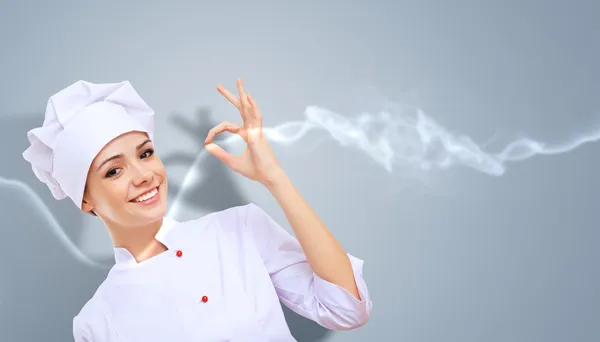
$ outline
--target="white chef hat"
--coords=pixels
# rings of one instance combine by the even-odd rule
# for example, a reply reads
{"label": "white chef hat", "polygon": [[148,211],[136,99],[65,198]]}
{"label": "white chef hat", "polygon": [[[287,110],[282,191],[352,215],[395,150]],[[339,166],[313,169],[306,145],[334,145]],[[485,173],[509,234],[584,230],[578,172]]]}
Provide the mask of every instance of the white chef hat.
{"label": "white chef hat", "polygon": [[129,82],[95,84],[80,80],[60,91],[49,98],[42,126],[28,131],[27,137],[31,145],[23,153],[24,159],[31,163],[35,175],[49,187],[54,198],[61,200],[68,196],[81,210],[84,191],[89,168],[93,160],[105,145],[118,136],[133,131],[145,132],[153,140],[154,128],[154,111],[145,103]]}

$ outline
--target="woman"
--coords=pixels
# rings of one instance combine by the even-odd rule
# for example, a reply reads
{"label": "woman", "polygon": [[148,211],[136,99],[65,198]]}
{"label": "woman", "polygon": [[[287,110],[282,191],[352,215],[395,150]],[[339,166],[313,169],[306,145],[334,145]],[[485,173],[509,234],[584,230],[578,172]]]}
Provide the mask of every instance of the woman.
{"label": "woman", "polygon": [[[101,84],[79,81],[60,91],[49,99],[43,126],[27,132],[31,145],[23,154],[40,180],[47,184],[56,199],[70,198],[83,211],[97,216],[106,226],[114,244],[115,264],[95,293],[73,320],[73,334],[76,341],[294,341],[286,324],[279,301],[297,313],[332,330],[350,330],[364,325],[369,317],[372,305],[362,273],[362,261],[346,253],[327,228],[300,195],[278,163],[262,131],[262,115],[257,104],[237,79],[238,97],[221,86],[216,87],[240,112],[244,125],[224,122],[211,129],[205,142],[208,151],[239,174],[263,184],[273,195],[283,210],[296,236],[292,237],[260,208],[252,203],[209,214],[196,220],[177,222],[166,217],[167,201],[167,173],[153,146],[154,112],[128,82]],[[240,135],[247,145],[241,156],[233,156],[212,143],[214,136],[225,131]]]}

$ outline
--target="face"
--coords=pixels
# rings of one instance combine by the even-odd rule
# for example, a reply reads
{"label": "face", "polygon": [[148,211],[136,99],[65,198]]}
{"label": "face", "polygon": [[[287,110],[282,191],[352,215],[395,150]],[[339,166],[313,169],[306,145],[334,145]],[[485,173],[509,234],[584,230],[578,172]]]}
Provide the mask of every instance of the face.
{"label": "face", "polygon": [[153,144],[145,133],[139,132],[130,132],[115,138],[102,149],[93,161],[88,174],[84,199],[82,207],[84,211],[92,211],[106,223],[111,223],[122,227],[131,226],[138,226],[158,221],[165,215],[167,206],[167,180],[165,168],[159,157],[155,154]]}

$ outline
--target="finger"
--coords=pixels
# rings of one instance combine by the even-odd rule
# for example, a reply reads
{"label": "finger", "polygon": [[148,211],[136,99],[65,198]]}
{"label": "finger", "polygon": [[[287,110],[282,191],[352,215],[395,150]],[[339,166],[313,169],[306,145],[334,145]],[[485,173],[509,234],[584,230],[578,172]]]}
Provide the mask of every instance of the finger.
{"label": "finger", "polygon": [[225,121],[210,129],[205,140],[205,144],[211,143],[215,136],[226,131],[232,133],[236,134],[240,132],[241,126],[227,121]]}
{"label": "finger", "polygon": [[205,144],[207,144],[211,143],[215,136],[226,131],[232,133],[237,134],[241,128],[241,126],[227,121],[224,121],[219,124],[211,129],[209,131],[205,140]]}
{"label": "finger", "polygon": [[251,94],[248,94],[248,98],[250,106],[252,107],[252,111],[254,115],[255,119],[257,119],[261,124],[262,126],[262,114],[258,105],[255,101]]}
{"label": "finger", "polygon": [[205,146],[206,150],[220,160],[225,164],[231,168],[235,170],[236,166],[237,168],[238,157],[235,156],[230,154],[218,145],[212,143]]}
{"label": "finger", "polygon": [[229,101],[233,104],[236,108],[241,109],[241,104],[237,97],[234,95],[228,90],[220,84],[218,85],[217,86],[217,90]]}
{"label": "finger", "polygon": [[239,96],[243,111],[244,111],[244,116],[246,116],[246,118],[253,118],[252,109],[250,105],[248,100],[247,95],[243,86],[243,82],[241,78],[237,78],[237,85]]}

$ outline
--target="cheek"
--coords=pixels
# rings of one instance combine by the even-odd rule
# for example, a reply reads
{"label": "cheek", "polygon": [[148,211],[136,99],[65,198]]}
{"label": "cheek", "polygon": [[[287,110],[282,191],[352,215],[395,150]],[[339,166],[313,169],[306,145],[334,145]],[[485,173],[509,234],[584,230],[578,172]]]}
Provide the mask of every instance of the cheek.
{"label": "cheek", "polygon": [[113,197],[114,198],[121,198],[126,199],[128,198],[129,186],[129,182],[124,180],[113,183],[111,189]]}
{"label": "cheek", "polygon": [[107,200],[106,202],[108,206],[117,205],[121,207],[123,201],[126,201],[128,198],[128,182],[124,180],[119,179],[109,183],[105,188],[105,192],[104,195]]}
{"label": "cheek", "polygon": [[166,170],[164,166],[160,160],[157,160],[152,169],[153,169],[154,174],[159,176],[163,182],[166,180]]}
{"label": "cheek", "polygon": [[128,200],[128,188],[127,183],[119,179],[108,183],[103,187],[102,198],[98,198],[97,207],[98,212],[103,216],[111,220],[118,221],[127,206],[123,204]]}

